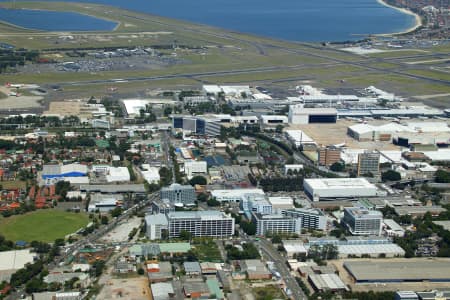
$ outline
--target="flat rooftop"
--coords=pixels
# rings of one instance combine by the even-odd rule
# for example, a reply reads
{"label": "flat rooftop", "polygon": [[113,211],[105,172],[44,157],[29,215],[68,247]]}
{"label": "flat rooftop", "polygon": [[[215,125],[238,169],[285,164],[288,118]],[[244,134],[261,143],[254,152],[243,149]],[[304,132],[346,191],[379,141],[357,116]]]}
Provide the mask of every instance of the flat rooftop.
{"label": "flat rooftop", "polygon": [[398,260],[387,260],[345,261],[344,264],[345,269],[359,282],[391,282],[414,281],[450,281],[450,259],[406,259]]}
{"label": "flat rooftop", "polygon": [[315,189],[320,189],[349,188],[363,188],[376,189],[375,185],[372,184],[363,178],[323,178],[319,179],[305,179],[304,181],[310,186]]}

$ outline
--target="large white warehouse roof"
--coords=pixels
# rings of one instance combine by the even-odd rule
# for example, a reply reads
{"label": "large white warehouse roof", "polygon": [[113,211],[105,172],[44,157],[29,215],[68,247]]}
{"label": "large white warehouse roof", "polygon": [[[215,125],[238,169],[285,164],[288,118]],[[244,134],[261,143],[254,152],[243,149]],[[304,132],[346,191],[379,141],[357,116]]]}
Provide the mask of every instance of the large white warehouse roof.
{"label": "large white warehouse roof", "polygon": [[340,198],[363,197],[370,197],[377,196],[378,192],[377,187],[363,178],[328,178],[324,179],[304,179],[304,189],[306,194],[315,201],[318,201],[322,198]]}

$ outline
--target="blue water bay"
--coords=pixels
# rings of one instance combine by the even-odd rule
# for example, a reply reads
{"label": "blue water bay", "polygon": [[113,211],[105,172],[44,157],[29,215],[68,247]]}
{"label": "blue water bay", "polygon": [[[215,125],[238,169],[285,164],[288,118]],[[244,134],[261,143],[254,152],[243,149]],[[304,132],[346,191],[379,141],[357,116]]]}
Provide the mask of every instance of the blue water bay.
{"label": "blue water bay", "polygon": [[[247,33],[294,41],[339,41],[360,39],[370,34],[389,33],[403,31],[414,26],[416,20],[413,16],[383,5],[375,0],[282,0],[278,1],[270,0],[92,0],[88,1],[79,0],[75,2],[89,2],[116,6],[136,11],[199,23]],[[59,25],[42,17],[39,22],[46,23],[45,27],[51,29]]]}

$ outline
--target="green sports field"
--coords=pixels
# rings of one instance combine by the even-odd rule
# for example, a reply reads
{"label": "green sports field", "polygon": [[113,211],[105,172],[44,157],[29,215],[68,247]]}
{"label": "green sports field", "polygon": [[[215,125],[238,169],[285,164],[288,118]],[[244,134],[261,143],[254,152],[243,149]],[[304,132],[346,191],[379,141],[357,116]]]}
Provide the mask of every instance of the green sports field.
{"label": "green sports field", "polygon": [[22,215],[17,215],[7,218],[0,219],[0,234],[5,236],[6,239],[14,241],[23,240],[30,242],[34,240],[46,242],[52,242],[58,238],[64,238],[66,235],[74,232],[88,224],[89,220],[87,215],[82,213],[73,213],[49,209],[44,210],[40,210]]}

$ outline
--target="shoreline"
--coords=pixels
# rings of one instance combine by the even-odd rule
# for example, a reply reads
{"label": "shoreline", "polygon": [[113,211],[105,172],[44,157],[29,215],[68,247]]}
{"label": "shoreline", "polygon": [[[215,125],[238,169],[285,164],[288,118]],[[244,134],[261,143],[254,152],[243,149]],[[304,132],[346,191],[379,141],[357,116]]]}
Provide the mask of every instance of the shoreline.
{"label": "shoreline", "polygon": [[376,34],[373,35],[375,36],[386,36],[401,35],[406,34],[412,32],[416,30],[423,25],[421,17],[417,14],[408,9],[394,6],[387,3],[383,0],[377,0],[378,3],[386,7],[392,8],[405,14],[411,15],[415,17],[415,25],[410,28],[403,31],[390,33]]}

